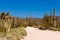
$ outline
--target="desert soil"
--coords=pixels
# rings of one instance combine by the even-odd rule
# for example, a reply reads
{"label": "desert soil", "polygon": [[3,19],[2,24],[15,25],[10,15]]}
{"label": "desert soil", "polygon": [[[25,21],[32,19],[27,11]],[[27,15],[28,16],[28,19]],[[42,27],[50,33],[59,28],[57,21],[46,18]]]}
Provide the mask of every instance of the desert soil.
{"label": "desert soil", "polygon": [[25,36],[24,39],[20,39],[23,40],[60,40],[60,32],[56,31],[44,30],[39,30],[38,28],[28,27],[26,28],[27,34],[26,38]]}

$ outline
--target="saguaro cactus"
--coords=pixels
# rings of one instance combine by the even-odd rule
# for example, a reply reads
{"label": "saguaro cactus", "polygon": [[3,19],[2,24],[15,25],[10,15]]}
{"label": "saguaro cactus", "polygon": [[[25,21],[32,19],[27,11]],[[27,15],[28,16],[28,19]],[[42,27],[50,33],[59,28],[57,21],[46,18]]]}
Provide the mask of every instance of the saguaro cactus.
{"label": "saguaro cactus", "polygon": [[13,26],[15,29],[15,16],[13,19]]}
{"label": "saguaro cactus", "polygon": [[51,11],[50,13],[50,17],[49,21],[51,28],[53,25],[53,16]]}
{"label": "saguaro cactus", "polygon": [[53,13],[53,24],[55,28],[56,26],[56,8],[54,8]]}

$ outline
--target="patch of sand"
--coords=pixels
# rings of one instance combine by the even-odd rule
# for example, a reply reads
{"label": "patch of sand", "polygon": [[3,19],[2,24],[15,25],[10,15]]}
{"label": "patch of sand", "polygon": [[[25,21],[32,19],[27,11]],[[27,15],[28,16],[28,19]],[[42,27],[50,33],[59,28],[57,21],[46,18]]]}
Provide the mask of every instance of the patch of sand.
{"label": "patch of sand", "polygon": [[60,32],[56,31],[43,30],[39,30],[38,28],[28,27],[26,29],[27,32],[27,36],[23,38],[25,39],[21,39],[24,40],[60,40]]}

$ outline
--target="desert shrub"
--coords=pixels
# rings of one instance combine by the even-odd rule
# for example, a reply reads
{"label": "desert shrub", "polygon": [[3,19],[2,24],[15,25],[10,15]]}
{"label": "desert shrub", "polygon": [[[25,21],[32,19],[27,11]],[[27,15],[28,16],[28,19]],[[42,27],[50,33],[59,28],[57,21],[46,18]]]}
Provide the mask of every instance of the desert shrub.
{"label": "desert shrub", "polygon": [[41,25],[37,28],[44,30],[48,29],[50,27],[46,24],[43,24]]}
{"label": "desert shrub", "polygon": [[34,28],[40,28],[42,26],[40,25],[34,25]]}
{"label": "desert shrub", "polygon": [[3,31],[3,27],[0,26],[0,32],[2,32]]}
{"label": "desert shrub", "polygon": [[52,28],[53,31],[58,31],[58,28]]}
{"label": "desert shrub", "polygon": [[49,30],[52,30],[53,28],[54,27],[50,27]]}
{"label": "desert shrub", "polygon": [[60,28],[50,27],[49,30],[58,31],[60,31]]}
{"label": "desert shrub", "polygon": [[25,27],[26,29],[27,25],[28,24],[21,24],[21,27]]}
{"label": "desert shrub", "polygon": [[39,29],[46,30],[48,28],[46,27],[39,27]]}
{"label": "desert shrub", "polygon": [[1,32],[0,33],[0,37],[5,37],[5,33]]}
{"label": "desert shrub", "polygon": [[28,24],[25,20],[22,19],[20,23],[20,27],[22,27],[22,26],[26,28]]}
{"label": "desert shrub", "polygon": [[60,28],[60,21],[58,22],[57,23],[57,28]]}
{"label": "desert shrub", "polygon": [[27,32],[26,32],[24,27],[20,27],[19,30],[15,30],[21,35],[26,36],[27,34]]}
{"label": "desert shrub", "polygon": [[0,39],[2,36],[3,40],[5,36],[7,40],[21,40],[19,39],[24,38],[22,37],[27,35],[27,32],[26,32],[24,27],[21,27],[17,28],[11,28],[10,32],[5,33],[7,32],[0,32]]}

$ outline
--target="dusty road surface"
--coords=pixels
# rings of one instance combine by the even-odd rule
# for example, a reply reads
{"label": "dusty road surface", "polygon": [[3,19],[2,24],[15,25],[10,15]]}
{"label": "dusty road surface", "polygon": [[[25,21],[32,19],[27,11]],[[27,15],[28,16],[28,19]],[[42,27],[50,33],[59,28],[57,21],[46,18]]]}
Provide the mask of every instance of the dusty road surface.
{"label": "dusty road surface", "polygon": [[21,39],[24,40],[60,40],[60,32],[56,31],[43,30],[39,30],[38,28],[28,27],[26,29],[27,32],[27,36],[23,38],[25,39]]}

